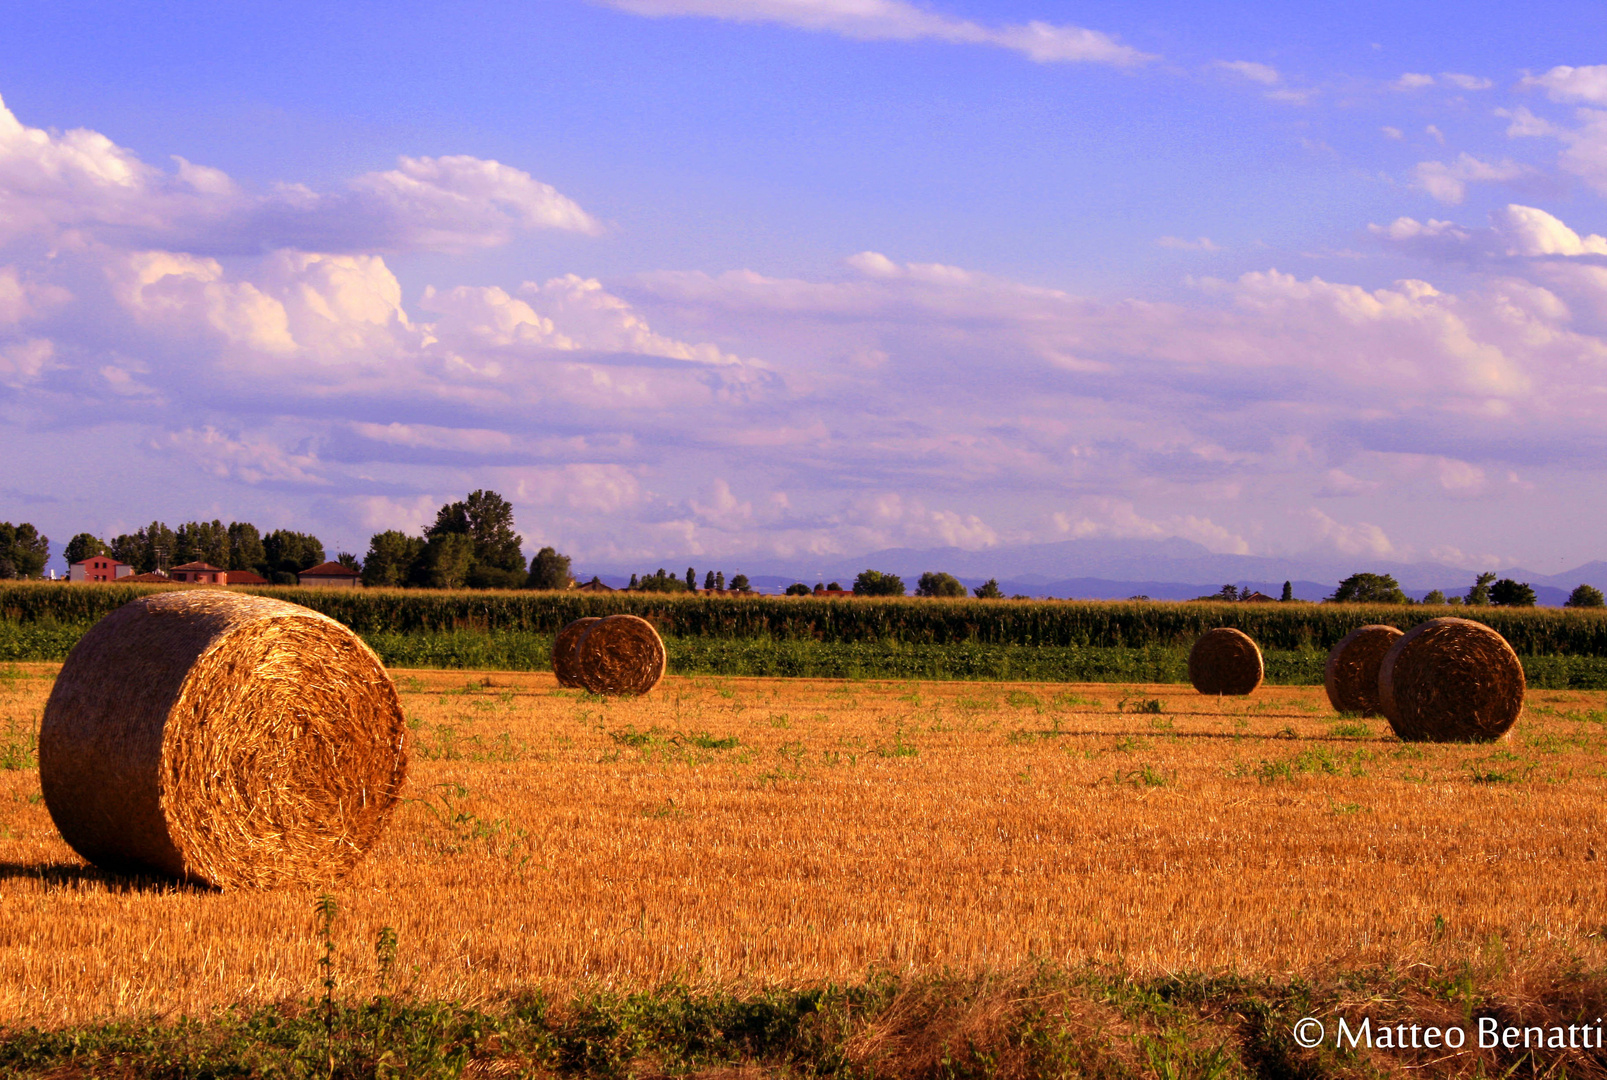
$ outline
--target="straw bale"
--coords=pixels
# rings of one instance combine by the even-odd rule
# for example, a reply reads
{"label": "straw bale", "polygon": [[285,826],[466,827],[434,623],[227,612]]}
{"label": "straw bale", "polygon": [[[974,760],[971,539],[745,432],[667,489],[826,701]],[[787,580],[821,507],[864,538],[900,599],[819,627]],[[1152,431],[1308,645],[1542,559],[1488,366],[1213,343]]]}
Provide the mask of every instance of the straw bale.
{"label": "straw bale", "polygon": [[1325,669],[1325,686],[1329,700],[1336,711],[1372,716],[1381,712],[1378,693],[1378,674],[1383,658],[1395,641],[1404,635],[1393,626],[1374,624],[1361,627],[1347,635],[1330,652]]}
{"label": "straw bale", "polygon": [[1517,654],[1500,634],[1484,624],[1457,618],[1437,618],[1418,625],[1395,642],[1382,660],[1378,677],[1381,708],[1396,734],[1406,741],[1481,742],[1497,740],[1508,733],[1520,716],[1526,687],[1525,675]]}
{"label": "straw bale", "polygon": [[586,689],[594,693],[612,696],[626,696],[646,693],[657,684],[665,672],[666,656],[664,645],[651,623],[636,616],[620,614],[607,617],[586,629],[576,649],[581,679]]}
{"label": "straw bale", "polygon": [[71,652],[47,701],[39,738],[40,778],[47,807],[62,836],[83,858],[110,870],[159,873],[222,888],[326,883],[346,872],[377,839],[400,794],[407,768],[405,721],[395,689],[378,658],[348,628],[314,611],[276,599],[217,590],[184,590],[146,596],[119,608],[90,629]]}
{"label": "straw bale", "polygon": [[559,685],[565,687],[580,688],[584,686],[580,677],[578,656],[576,649],[586,630],[600,621],[600,617],[586,617],[572,621],[560,630],[555,637],[552,652],[552,666]]}
{"label": "straw bale", "polygon": [[1200,693],[1214,695],[1248,695],[1261,684],[1264,674],[1264,665],[1259,647],[1250,637],[1237,629],[1218,627],[1207,632],[1198,639],[1191,650],[1188,665],[1190,681]]}

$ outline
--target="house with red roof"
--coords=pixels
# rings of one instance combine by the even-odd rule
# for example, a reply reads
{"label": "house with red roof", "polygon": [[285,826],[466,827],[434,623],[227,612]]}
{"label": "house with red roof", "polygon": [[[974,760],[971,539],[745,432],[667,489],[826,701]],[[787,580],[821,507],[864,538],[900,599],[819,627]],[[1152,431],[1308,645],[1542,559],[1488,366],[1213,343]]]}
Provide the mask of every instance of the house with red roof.
{"label": "house with red roof", "polygon": [[349,588],[356,588],[360,583],[360,576],[358,572],[338,562],[331,561],[323,563],[298,573],[298,583],[302,586]]}
{"label": "house with red roof", "polygon": [[178,583],[223,585],[228,583],[227,570],[202,561],[192,561],[172,567],[168,573],[171,580]]}
{"label": "house with red roof", "polygon": [[68,577],[69,581],[103,582],[123,579],[133,575],[135,571],[134,567],[108,556],[92,556],[70,565]]}

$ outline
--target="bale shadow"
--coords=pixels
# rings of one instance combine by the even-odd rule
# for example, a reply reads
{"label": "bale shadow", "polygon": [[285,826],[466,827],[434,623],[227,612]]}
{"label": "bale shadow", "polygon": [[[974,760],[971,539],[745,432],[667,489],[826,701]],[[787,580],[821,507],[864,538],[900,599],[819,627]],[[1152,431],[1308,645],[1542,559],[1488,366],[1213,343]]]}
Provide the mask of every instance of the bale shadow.
{"label": "bale shadow", "polygon": [[217,892],[215,888],[144,871],[117,871],[103,869],[89,864],[60,862],[37,864],[0,862],[0,883],[35,881],[48,885],[66,887],[103,886],[109,893],[128,894],[187,893],[196,894]]}

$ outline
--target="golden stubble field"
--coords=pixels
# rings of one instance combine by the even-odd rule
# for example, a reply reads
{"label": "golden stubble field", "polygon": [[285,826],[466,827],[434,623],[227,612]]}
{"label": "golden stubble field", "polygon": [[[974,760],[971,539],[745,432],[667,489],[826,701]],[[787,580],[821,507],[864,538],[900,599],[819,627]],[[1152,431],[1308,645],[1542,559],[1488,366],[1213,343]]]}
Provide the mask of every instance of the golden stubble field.
{"label": "golden stubble field", "polygon": [[[1514,738],[1496,746],[1415,746],[1393,740],[1384,721],[1337,717],[1318,688],[1264,688],[1248,699],[1209,699],[1181,686],[841,682],[671,677],[643,701],[607,701],[557,688],[549,673],[396,672],[415,739],[408,797],[376,851],[332,891],[341,906],[334,935],[342,994],[378,990],[374,940],[389,925],[400,938],[390,989],[479,1004],[538,987],[558,996],[589,987],[648,988],[671,981],[742,989],[861,979],[873,968],[907,972],[1003,970],[1040,960],[1117,965],[1136,974],[1194,971],[1313,975],[1338,968],[1469,963],[1509,979],[1607,960],[1607,694],[1536,691]],[[0,1024],[58,1024],[147,1013],[199,1015],[212,1007],[301,997],[320,991],[314,889],[224,893],[104,876],[82,864],[54,833],[27,750],[57,667],[22,664],[0,682],[0,803]]]}

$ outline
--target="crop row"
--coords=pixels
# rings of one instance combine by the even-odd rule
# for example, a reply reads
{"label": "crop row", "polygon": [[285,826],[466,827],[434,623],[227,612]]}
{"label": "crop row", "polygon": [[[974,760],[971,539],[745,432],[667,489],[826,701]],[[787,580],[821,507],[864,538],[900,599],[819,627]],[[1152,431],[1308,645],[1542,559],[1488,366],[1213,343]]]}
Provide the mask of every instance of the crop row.
{"label": "crop row", "polygon": [[[670,672],[683,675],[1076,682],[1187,683],[1187,649],[1181,646],[1089,647],[999,645],[976,643],[823,642],[810,639],[671,637],[665,639]],[[551,635],[516,631],[452,631],[372,632],[363,637],[390,667],[518,671],[550,670]],[[26,624],[0,622],[0,662],[62,661],[88,626],[53,623]],[[1583,656],[1526,656],[1522,659],[1530,688],[1607,689],[1607,658]],[[1323,681],[1325,654],[1317,650],[1268,650],[1264,652],[1267,682],[1278,685],[1320,685]]]}
{"label": "crop row", "polygon": [[[1187,646],[1203,631],[1219,626],[1239,627],[1268,650],[1328,649],[1351,630],[1372,622],[1408,628],[1430,616],[1452,614],[1486,623],[1502,634],[1520,654],[1607,657],[1607,612],[1525,608],[1439,608],[1357,605],[890,599],[827,600],[795,597],[710,598],[661,594],[403,590],[334,590],[277,588],[268,594],[316,609],[365,634],[463,630],[550,634],[577,617],[627,613],[649,618],[664,635],[681,638],[807,640],[830,643],[975,644],[1089,648]],[[27,624],[92,622],[152,587],[21,583],[0,585],[0,620]]]}

